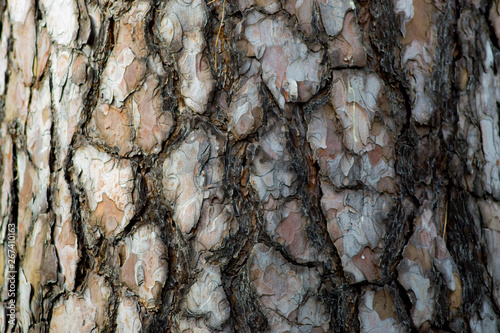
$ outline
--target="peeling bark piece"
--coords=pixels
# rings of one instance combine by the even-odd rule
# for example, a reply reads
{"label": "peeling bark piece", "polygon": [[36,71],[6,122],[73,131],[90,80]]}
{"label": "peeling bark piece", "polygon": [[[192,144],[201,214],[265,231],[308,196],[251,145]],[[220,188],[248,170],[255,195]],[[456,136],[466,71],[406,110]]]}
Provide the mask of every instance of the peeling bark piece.
{"label": "peeling bark piece", "polygon": [[[9,16],[12,29],[8,28],[5,37],[7,37],[12,33],[13,39],[11,68],[9,78],[7,94],[5,98],[5,120],[9,122],[17,118],[21,126],[20,130],[23,131],[25,125],[30,97],[30,88],[33,78],[33,64],[36,51],[36,28],[34,16],[34,9],[30,0],[17,1],[14,6],[13,2],[9,2],[8,11]],[[4,81],[6,72],[2,73]],[[7,62],[10,57],[6,57]],[[8,43],[8,39],[4,41]],[[7,46],[6,50],[10,49]]]}
{"label": "peeling bark piece", "polygon": [[483,300],[482,305],[474,315],[470,318],[469,323],[472,332],[483,333],[490,332],[494,332],[498,331],[500,324],[497,316],[495,312],[491,300],[486,297]]}
{"label": "peeling bark piece", "polygon": [[308,295],[315,295],[320,285],[319,273],[316,269],[294,266],[289,263],[273,249],[259,243],[252,250],[249,260],[249,266],[251,282],[262,305],[262,310],[268,319],[271,331],[285,331],[298,332],[306,328],[308,332],[314,329],[319,332],[327,332],[329,328],[329,318],[326,306],[313,296]]}
{"label": "peeling bark piece", "polygon": [[79,31],[79,27],[78,17],[83,14],[79,10],[76,0],[41,0],[42,12],[46,14],[47,29],[52,38],[53,41],[63,46],[70,46],[76,39]]}
{"label": "peeling bark piece", "polygon": [[139,314],[139,308],[137,304],[133,298],[129,297],[124,297],[121,301],[118,307],[117,317],[116,321],[117,323],[116,327],[118,333],[138,333],[142,332],[142,323]]}
{"label": "peeling bark piece", "polygon": [[196,282],[191,287],[186,298],[186,308],[189,313],[205,317],[205,323],[210,329],[222,330],[230,315],[230,309],[222,283],[220,269],[218,266],[211,265],[207,263],[202,263],[202,270],[198,277]]}
{"label": "peeling bark piece", "polygon": [[337,36],[341,31],[343,26],[343,22],[347,11],[356,9],[352,1],[336,0],[317,0],[318,2],[321,14],[321,19],[326,32],[330,36]]}
{"label": "peeling bark piece", "polygon": [[54,308],[50,325],[50,331],[53,332],[91,332],[96,328],[96,324],[94,320],[96,315],[96,308],[91,305],[86,304],[85,300],[79,298],[75,295],[71,295],[67,300],[61,299]]}
{"label": "peeling bark piece", "polygon": [[210,147],[207,141],[208,137],[206,133],[200,130],[191,133],[181,145],[175,150],[171,154],[165,161],[163,165],[163,185],[167,201],[174,212],[173,219],[177,225],[184,234],[190,233],[197,223],[199,219],[204,196],[205,174],[202,169],[210,155]]}
{"label": "peeling bark piece", "polygon": [[256,0],[256,3],[260,9],[266,13],[271,15],[276,13],[281,9],[280,2],[281,1],[275,0]]}
{"label": "peeling bark piece", "polygon": [[12,24],[12,35],[15,37],[13,45],[14,61],[25,86],[31,86],[33,77],[33,64],[36,52],[36,30],[34,5],[32,0],[22,0],[20,1],[13,1],[8,3],[8,9],[10,16],[10,20]]}
{"label": "peeling bark piece", "polygon": [[49,184],[50,172],[49,164],[52,118],[51,120],[50,99],[50,89],[48,80],[44,80],[40,90],[36,89],[33,90],[32,101],[26,124],[27,148],[29,155],[23,152],[19,152],[17,157],[19,177],[20,177],[19,186],[20,191],[19,200],[19,216],[20,222],[19,231],[20,253],[24,253],[24,238],[31,225],[31,221],[36,219],[39,213],[43,212],[48,208],[47,199],[47,189]]}
{"label": "peeling bark piece", "polygon": [[241,11],[243,11],[249,8],[250,8],[255,5],[255,0],[237,0],[238,8]]}
{"label": "peeling bark piece", "polygon": [[8,123],[14,120],[19,126],[20,133],[23,133],[24,130],[28,112],[28,107],[31,91],[24,83],[20,73],[16,71],[9,75],[8,87],[5,99],[5,116],[4,121]]}
{"label": "peeling bark piece", "polygon": [[107,321],[109,323],[110,318],[108,312],[111,293],[112,291],[108,283],[104,277],[91,272],[88,279],[87,287],[84,292],[84,297],[86,304],[90,304],[96,308],[96,314],[95,321],[98,327],[102,328]]}
{"label": "peeling bark piece", "polygon": [[43,298],[44,292],[43,287],[49,282],[53,283],[57,281],[57,261],[55,254],[54,247],[50,245],[51,239],[51,231],[50,227],[52,215],[44,214],[40,214],[37,219],[29,236],[27,241],[25,254],[20,265],[19,283],[20,317],[21,325],[24,331],[28,331],[31,324],[31,318],[35,319],[40,317],[42,310],[41,306],[38,302]]}
{"label": "peeling bark piece", "polygon": [[406,327],[398,321],[398,318],[394,301],[387,287],[376,289],[377,290],[367,289],[363,292],[361,304],[359,308],[359,313],[360,327],[362,332],[385,333],[394,332],[394,333],[406,331]]}
{"label": "peeling bark piece", "polygon": [[292,196],[296,191],[296,185],[297,175],[291,166],[291,157],[286,147],[286,130],[280,121],[273,119],[268,121],[269,123],[266,134],[261,139],[257,145],[257,143],[249,145],[247,149],[247,158],[250,162],[250,183],[256,192],[259,198],[263,202],[268,201],[270,194],[275,198]]}
{"label": "peeling bark piece", "polygon": [[60,298],[54,307],[50,324],[50,332],[93,332],[97,329],[102,328],[105,321],[110,319],[105,317],[108,302],[111,295],[111,290],[102,276],[94,275],[89,276],[89,283],[82,296],[71,294],[66,298]]}
{"label": "peeling bark piece", "polygon": [[168,14],[163,16],[160,25],[160,36],[165,44],[165,46],[170,52],[175,53],[179,52],[182,48],[182,40],[183,32],[181,22],[177,14],[173,12],[169,12]]}
{"label": "peeling bark piece", "polygon": [[134,293],[140,297],[146,308],[151,309],[155,308],[158,304],[161,292],[165,283],[167,275],[166,248],[160,237],[160,233],[159,228],[149,225],[145,225],[137,230],[130,236],[126,238],[121,259],[122,263],[120,278]]}
{"label": "peeling bark piece", "polygon": [[403,258],[398,268],[398,280],[401,284],[408,292],[413,305],[411,311],[412,318],[415,325],[419,327],[426,321],[432,322],[434,318],[436,302],[435,296],[436,290],[430,278],[429,271],[433,268],[442,274],[450,293],[450,297],[453,301],[450,305],[452,311],[462,303],[461,294],[462,287],[458,275],[458,271],[454,262],[449,253],[443,240],[437,233],[435,220],[439,215],[433,212],[432,207],[430,202],[424,201],[415,220],[415,230],[403,252]]}
{"label": "peeling bark piece", "polygon": [[232,207],[228,204],[224,205],[216,203],[211,203],[207,200],[203,204],[202,210],[196,236],[196,252],[216,249],[222,242],[229,232],[230,224],[233,217]]}
{"label": "peeling bark piece", "polygon": [[410,92],[410,97],[413,101],[412,114],[413,118],[420,124],[425,125],[429,122],[434,111],[434,107],[428,99],[426,89],[426,85],[429,81],[430,73],[423,71],[419,66],[418,62],[413,61],[408,64],[409,71],[413,74],[410,78],[411,85],[414,87]]}
{"label": "peeling bark piece", "polygon": [[481,120],[480,125],[482,134],[483,150],[486,163],[483,168],[482,179],[488,191],[494,195],[496,199],[500,198],[500,168],[498,164],[499,160],[498,157],[500,154],[500,141],[498,124],[493,123],[493,121],[498,120],[498,116],[494,116],[490,117],[486,117]]}
{"label": "peeling bark piece", "polygon": [[415,13],[415,9],[413,4],[413,0],[394,0],[393,3],[394,3],[394,7],[395,13],[399,16],[400,20],[400,29],[403,36],[404,37],[406,37],[406,27],[409,21],[414,17]]}
{"label": "peeling bark piece", "polygon": [[107,61],[103,74],[103,78],[100,90],[101,94],[91,122],[89,126],[91,135],[94,139],[101,140],[109,147],[117,149],[120,155],[126,156],[138,153],[139,149],[146,153],[158,153],[163,142],[169,134],[174,122],[171,112],[164,112],[162,106],[163,102],[161,94],[162,89],[160,82],[164,74],[163,66],[158,58],[148,54],[147,27],[144,21],[150,10],[150,6],[148,2],[141,1],[134,4],[119,21],[116,43]]}
{"label": "peeling bark piece", "polygon": [[[175,31],[175,38],[179,32],[182,38],[182,33],[187,33],[195,31],[201,31],[205,27],[207,20],[207,9],[204,2],[197,0],[186,1],[180,0],[173,0],[168,3],[166,7],[161,13],[167,14],[162,19],[161,25],[168,23],[168,18],[173,12],[178,19],[183,30]],[[191,14],[187,15],[186,16],[186,11]],[[165,31],[165,33],[169,31]]]}
{"label": "peeling bark piece", "polygon": [[40,169],[45,171],[46,173],[42,178],[43,182],[49,183],[49,159],[51,143],[51,133],[50,133],[52,125],[51,106],[51,98],[50,83],[48,79],[45,79],[39,89],[34,89],[32,95],[32,99],[26,125],[26,139],[27,149],[35,166]]}
{"label": "peeling bark piece", "polygon": [[377,108],[377,102],[381,87],[381,83],[376,74],[369,74],[361,72],[343,71],[334,71],[332,75],[332,104],[341,123],[344,131],[344,144],[348,149],[353,151],[358,154],[369,150],[365,147],[369,144],[370,131]]}
{"label": "peeling bark piece", "polygon": [[129,108],[118,108],[108,104],[100,104],[95,108],[94,115],[95,127],[99,134],[96,138],[102,139],[105,143],[108,146],[116,149],[120,155],[125,156],[131,155],[133,148],[133,142],[132,144],[133,134],[132,129],[130,125],[131,121],[131,116]]}
{"label": "peeling bark piece", "polygon": [[17,165],[19,177],[19,193],[18,214],[19,219],[18,234],[18,242],[20,255],[24,253],[24,244],[25,238],[31,226],[32,220],[36,220],[39,213],[45,212],[48,207],[47,200],[47,191],[50,181],[50,170],[49,163],[51,136],[51,129],[52,123],[50,106],[51,100],[49,81],[46,79],[41,85],[40,89],[33,89],[32,100],[26,123],[27,147],[27,153],[23,151],[19,151],[17,155]]}
{"label": "peeling bark piece", "polygon": [[118,108],[108,104],[101,104],[96,108],[91,129],[95,128],[99,134],[93,136],[101,139],[110,147],[116,147],[120,155],[124,156],[135,154],[136,150],[136,146],[147,154],[152,153],[154,154],[159,152],[162,144],[168,136],[174,124],[172,114],[168,111],[163,111],[161,92],[161,88],[157,76],[149,75],[146,80],[132,95],[128,103],[125,104],[123,108]]}
{"label": "peeling bark piece", "polygon": [[429,98],[430,92],[428,91],[434,64],[434,60],[431,55],[437,47],[437,42],[436,29],[432,28],[432,24],[434,13],[437,9],[435,3],[429,3],[424,0],[416,0],[412,3],[405,0],[395,0],[395,13],[401,17],[401,30],[404,38],[401,38],[402,47],[401,54],[401,63],[406,69],[406,76],[411,85],[409,92],[412,103],[412,116],[415,121],[422,125],[426,125],[431,118],[435,107]]}
{"label": "peeling bark piece", "polygon": [[421,219],[424,225],[416,229],[405,249],[403,255],[403,259],[398,268],[399,275],[398,280],[406,290],[410,291],[410,296],[413,304],[411,312],[414,324],[419,327],[426,321],[432,321],[435,304],[435,293],[430,280],[426,274],[428,270],[432,268],[432,259],[430,250],[432,235],[436,236],[435,226],[429,223],[432,212],[427,210],[425,216]]}
{"label": "peeling bark piece", "polygon": [[149,75],[143,85],[134,93],[132,105],[134,127],[136,134],[136,141],[140,149],[147,153],[157,153],[161,150],[161,145],[168,136],[174,124],[174,121],[171,113],[167,111],[163,111],[160,82],[156,76]]}
{"label": "peeling bark piece", "polygon": [[238,7],[241,11],[245,11],[243,10],[248,9],[255,6],[260,10],[266,13],[271,15],[276,13],[280,10],[281,6],[280,7],[280,2],[276,0],[238,0]]}
{"label": "peeling bark piece", "polygon": [[[251,133],[260,126],[263,114],[261,93],[260,89],[261,83],[261,78],[257,76],[253,76],[249,78],[243,77],[239,82],[239,86],[236,91],[234,97],[231,98],[231,103],[227,112],[229,116],[230,120],[229,128],[237,139],[242,139]],[[255,64],[256,60],[252,63]]]}
{"label": "peeling bark piece", "polygon": [[173,0],[168,3],[162,13],[159,29],[160,38],[169,52],[175,53],[175,59],[177,63],[181,85],[181,94],[186,105],[195,112],[201,114],[205,112],[207,105],[209,96],[215,85],[215,81],[213,78],[208,62],[203,55],[206,44],[203,31],[207,22],[207,9],[204,1],[200,0],[187,1],[177,0]]}
{"label": "peeling bark piece", "polygon": [[283,212],[283,219],[279,225],[275,230],[275,232],[278,236],[278,242],[281,244],[286,246],[292,257],[297,259],[298,262],[309,261],[315,261],[318,257],[317,253],[318,249],[313,246],[307,235],[306,227],[308,222],[301,210],[302,208],[298,200],[294,200],[286,203]]}
{"label": "peeling bark piece", "polygon": [[77,129],[85,103],[85,97],[90,85],[87,81],[87,76],[88,58],[81,54],[63,49],[52,48],[51,58],[52,84],[52,97],[54,117],[54,137],[57,142],[55,156],[55,170],[61,170],[68,154],[68,150],[74,134]]}
{"label": "peeling bark piece", "polygon": [[17,153],[17,164],[19,179],[18,228],[18,233],[17,242],[19,254],[23,256],[25,249],[25,243],[26,237],[31,227],[32,221],[36,220],[39,214],[44,212],[48,209],[47,196],[47,192],[49,181],[50,171],[48,165],[43,169],[39,169],[34,166],[26,153],[21,151]]}
{"label": "peeling bark piece", "polygon": [[255,55],[262,65],[262,78],[280,107],[284,108],[285,102],[306,102],[320,89],[325,73],[325,68],[319,65],[323,56],[322,51],[312,53],[298,37],[293,35],[284,18],[280,17],[275,19],[265,18],[256,12],[252,12],[247,18],[247,25],[244,31],[245,36],[255,50]]}
{"label": "peeling bark piece", "polygon": [[[396,190],[395,176],[394,137],[393,126],[375,114],[380,85],[376,77],[366,78],[364,73],[341,71],[342,75],[337,73],[333,75],[338,79],[334,83],[334,96],[333,106],[326,104],[314,109],[308,122],[308,128],[307,137],[314,154],[320,165],[321,174],[327,176],[336,187],[354,186],[360,181],[378,191],[392,193]],[[349,82],[349,77],[353,78],[354,85]],[[339,125],[344,128],[341,133],[338,129]],[[365,88],[368,84],[373,89]],[[362,117],[358,117],[361,113]]]}
{"label": "peeling bark piece", "polygon": [[[330,328],[329,321],[330,321],[328,309],[323,302],[321,302],[319,298],[311,295],[303,305],[298,308],[297,315],[297,322],[300,324],[294,329],[298,329],[299,333],[304,326],[307,331],[314,332],[329,332]],[[292,316],[293,319],[293,313]]]}
{"label": "peeling bark piece", "polygon": [[476,103],[481,103],[477,107],[476,113],[479,118],[479,125],[481,132],[482,146],[485,162],[481,174],[481,179],[487,192],[492,194],[498,201],[500,198],[500,139],[499,116],[497,111],[498,103],[500,100],[500,77],[494,74],[493,68],[494,64],[492,45],[488,42],[485,46],[485,50],[486,56],[482,64],[486,70],[480,74],[479,83],[476,90],[477,99]]}
{"label": "peeling bark piece", "polygon": [[399,269],[399,274],[398,279],[402,285],[409,293],[413,305],[411,312],[413,322],[418,328],[427,321],[432,322],[436,303],[435,297],[435,293],[430,280],[425,274],[420,266],[416,263],[404,258],[400,264]]}
{"label": "peeling bark piece", "polygon": [[30,304],[31,296],[31,285],[27,280],[25,276],[24,271],[21,269],[19,273],[19,320],[22,328],[24,332],[27,332],[30,326],[31,322],[31,315],[32,313]]}
{"label": "peeling bark piece", "polygon": [[210,155],[202,171],[205,175],[205,184],[204,199],[201,211],[198,227],[196,228],[194,248],[198,254],[193,262],[197,262],[199,258],[203,256],[203,251],[214,251],[218,249],[229,234],[232,224],[234,229],[233,206],[226,199],[226,195],[223,189],[223,182],[225,175],[224,163],[225,155],[224,137],[209,136],[210,148]]}
{"label": "peeling bark piece", "polygon": [[312,25],[313,19],[313,9],[315,2],[311,0],[299,1],[301,0],[286,0],[284,4],[284,8],[290,15],[294,15],[297,19],[299,23],[300,30],[304,32],[308,37],[312,37],[315,30]]}
{"label": "peeling bark piece", "polygon": [[102,102],[108,104],[112,104],[120,108],[130,93],[134,91],[143,79],[147,69],[144,59],[147,55],[147,50],[144,32],[144,24],[143,20],[149,10],[149,4],[145,2],[140,2],[129,11],[120,21],[116,44],[108,60],[105,68],[103,74],[104,81],[101,87],[101,94]]}
{"label": "peeling bark piece", "polygon": [[184,98],[185,104],[195,112],[200,114],[204,113],[207,107],[209,96],[215,85],[215,80],[214,80],[207,60],[202,53],[206,46],[201,31],[196,31],[187,35],[183,40],[183,49],[180,53],[178,59],[179,72],[181,79],[181,93]]}
{"label": "peeling bark piece", "polygon": [[365,53],[362,41],[362,35],[359,27],[356,21],[356,17],[353,11],[348,11],[343,22],[343,27],[340,35],[328,41],[328,54],[332,67],[364,67],[366,64],[366,53]]}
{"label": "peeling bark piece", "polygon": [[329,104],[317,109],[313,112],[311,120],[308,127],[308,140],[314,152],[314,156],[318,161],[323,175],[328,176],[331,182],[336,186],[340,188],[345,186],[354,185],[360,181],[368,185],[381,192],[387,192],[391,193],[395,191],[395,186],[394,175],[395,177],[392,134],[378,122],[374,123],[374,133],[376,128],[380,129],[376,139],[377,143],[370,145],[374,148],[360,157],[343,149],[341,134],[337,132],[335,121],[336,114]]}
{"label": "peeling bark piece", "polygon": [[[285,0],[285,10],[291,14],[296,16],[299,23],[300,29],[306,33],[308,37],[312,37],[314,31],[313,24],[313,20],[321,21],[325,31],[329,37],[336,37],[341,32],[347,12],[355,10],[355,7],[353,1],[335,0],[305,0],[301,1],[293,0]],[[312,9],[318,6],[319,12],[318,14]]]}
{"label": "peeling bark piece", "polygon": [[133,148],[133,133],[131,128],[132,120],[131,110],[124,106],[126,100],[135,90],[139,88],[147,72],[146,60],[147,54],[147,45],[145,39],[145,25],[143,21],[150,8],[149,4],[145,2],[138,2],[120,19],[117,35],[117,41],[108,59],[102,76],[103,78],[100,90],[100,98],[93,116],[91,127],[97,129],[97,137],[101,139],[110,147],[117,147],[121,156],[129,155]]}
{"label": "peeling bark piece", "polygon": [[105,153],[99,151],[95,148],[91,146],[84,146],[76,151],[73,158],[74,174],[85,190],[86,195],[90,212],[90,219],[88,227],[91,229],[97,227],[102,234],[106,238],[114,237],[126,227],[134,215],[136,210],[133,199],[132,193],[135,187],[135,176],[130,161],[126,160],[117,160]]}
{"label": "peeling bark piece", "polygon": [[321,181],[321,188],[323,192],[321,204],[327,218],[328,232],[340,255],[345,272],[351,273],[355,282],[368,281],[373,281],[379,278],[379,265],[383,247],[383,240],[386,232],[385,219],[393,204],[391,198],[387,195],[382,195],[367,191],[342,190],[336,191],[329,183]]}
{"label": "peeling bark piece", "polygon": [[25,255],[22,262],[23,271],[27,281],[32,287],[35,295],[39,295],[41,279],[47,278],[43,273],[49,273],[43,270],[50,267],[44,267],[44,266],[45,252],[50,251],[45,244],[49,244],[51,239],[50,232],[50,216],[46,214],[40,214],[37,220],[34,224],[33,230],[30,234],[27,242]]}
{"label": "peeling bark piece", "polygon": [[292,258],[300,263],[313,262],[317,261],[320,256],[320,250],[316,248],[308,238],[306,228],[307,224],[310,223],[302,211],[303,207],[299,200],[291,200],[284,203],[281,200],[276,202],[271,197],[264,213],[264,219],[265,223],[264,227],[267,234],[274,240],[285,247]]}
{"label": "peeling bark piece", "polygon": [[[204,319],[182,318],[179,322],[178,327],[178,331],[182,333],[209,333],[214,332],[214,330],[208,327]],[[228,333],[232,331],[229,329],[225,329],[223,330],[217,330],[217,332],[226,333]]]}
{"label": "peeling bark piece", "polygon": [[72,227],[72,218],[71,209],[72,199],[68,184],[64,178],[63,172],[58,172],[54,193],[54,203],[53,210],[56,216],[54,231],[54,241],[59,260],[60,270],[65,279],[64,284],[67,289],[71,291],[74,289],[76,275],[77,265],[79,261],[78,246],[78,239]]}

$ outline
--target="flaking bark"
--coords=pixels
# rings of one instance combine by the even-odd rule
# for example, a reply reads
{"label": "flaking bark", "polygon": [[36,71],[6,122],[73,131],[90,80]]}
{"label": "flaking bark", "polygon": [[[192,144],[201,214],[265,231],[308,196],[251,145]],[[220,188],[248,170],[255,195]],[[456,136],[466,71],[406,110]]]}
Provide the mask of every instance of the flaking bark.
{"label": "flaking bark", "polygon": [[[0,296],[0,331],[85,332],[495,332],[500,330],[500,246],[500,4],[498,0],[382,0],[378,1],[314,0],[162,1],[0,0]],[[15,325],[11,325],[8,305],[15,300]],[[8,294],[14,277],[15,298]],[[13,225],[15,242],[9,242]]]}

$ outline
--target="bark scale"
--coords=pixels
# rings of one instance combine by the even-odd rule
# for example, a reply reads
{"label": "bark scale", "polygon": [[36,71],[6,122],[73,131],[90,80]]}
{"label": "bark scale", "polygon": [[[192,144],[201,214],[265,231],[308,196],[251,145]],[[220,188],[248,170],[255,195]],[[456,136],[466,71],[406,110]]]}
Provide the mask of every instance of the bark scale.
{"label": "bark scale", "polygon": [[92,331],[147,332],[494,332],[500,330],[500,132],[499,124],[500,82],[500,5],[497,1],[356,0],[249,0],[204,2],[200,0],[138,1],[0,0],[0,176],[0,284],[1,296],[0,327],[8,331],[88,332]]}

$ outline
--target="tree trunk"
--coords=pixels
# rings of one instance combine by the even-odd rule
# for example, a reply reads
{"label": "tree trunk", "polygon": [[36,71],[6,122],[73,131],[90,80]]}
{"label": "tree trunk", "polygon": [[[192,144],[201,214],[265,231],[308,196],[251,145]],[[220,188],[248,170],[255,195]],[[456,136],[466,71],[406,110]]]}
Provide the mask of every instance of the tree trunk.
{"label": "tree trunk", "polygon": [[0,0],[0,128],[1,156],[0,243],[1,331],[102,332],[494,332],[500,330],[500,49],[500,4],[498,0],[357,0],[243,0],[233,1],[172,0],[166,1]]}

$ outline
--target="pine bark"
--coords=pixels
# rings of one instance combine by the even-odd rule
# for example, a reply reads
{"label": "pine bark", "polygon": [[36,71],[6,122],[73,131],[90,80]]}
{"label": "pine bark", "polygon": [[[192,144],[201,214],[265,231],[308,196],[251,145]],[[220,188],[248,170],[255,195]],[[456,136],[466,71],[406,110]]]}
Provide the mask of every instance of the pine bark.
{"label": "pine bark", "polygon": [[0,0],[0,296],[0,331],[12,332],[495,332],[500,330],[500,1],[496,0],[356,0],[242,0],[234,1],[172,0],[166,1]]}

